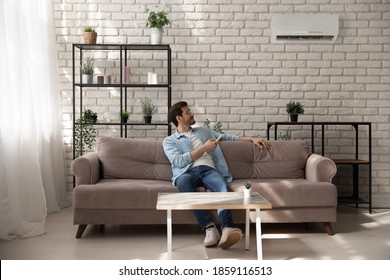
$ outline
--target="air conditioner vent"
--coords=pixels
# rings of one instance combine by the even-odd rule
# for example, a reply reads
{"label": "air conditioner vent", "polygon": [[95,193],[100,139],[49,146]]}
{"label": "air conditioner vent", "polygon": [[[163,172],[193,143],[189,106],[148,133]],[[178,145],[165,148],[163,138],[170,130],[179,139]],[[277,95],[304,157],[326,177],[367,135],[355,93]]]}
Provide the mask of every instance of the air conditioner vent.
{"label": "air conditioner vent", "polygon": [[319,35],[278,35],[276,38],[276,40],[319,40],[332,41],[334,37],[333,36]]}

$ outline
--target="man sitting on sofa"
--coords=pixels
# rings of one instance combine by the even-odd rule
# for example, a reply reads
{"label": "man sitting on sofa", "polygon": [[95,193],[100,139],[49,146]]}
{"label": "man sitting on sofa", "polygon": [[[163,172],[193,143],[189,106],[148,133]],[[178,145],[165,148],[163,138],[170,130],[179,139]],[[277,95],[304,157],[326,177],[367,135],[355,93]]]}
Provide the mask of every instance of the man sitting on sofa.
{"label": "man sitting on sofa", "polygon": [[[227,183],[232,181],[232,177],[229,170],[221,149],[217,143],[222,140],[237,141],[250,141],[261,148],[270,148],[270,142],[261,138],[249,137],[241,137],[229,134],[219,133],[204,127],[191,127],[196,123],[194,116],[186,102],[182,101],[171,106],[169,110],[169,117],[171,122],[177,127],[177,131],[173,134],[164,139],[163,144],[164,151],[171,163],[173,175],[173,184],[179,188],[180,192],[195,192],[197,187],[202,186],[211,191],[216,192],[228,192],[228,187]],[[206,233],[204,241],[204,246],[208,247],[216,245],[219,241],[219,246],[225,250],[240,241],[242,234],[241,229],[233,227],[233,222],[231,210],[225,209],[218,209],[218,215],[219,221],[222,232],[222,237],[206,210],[193,210],[199,225]]]}

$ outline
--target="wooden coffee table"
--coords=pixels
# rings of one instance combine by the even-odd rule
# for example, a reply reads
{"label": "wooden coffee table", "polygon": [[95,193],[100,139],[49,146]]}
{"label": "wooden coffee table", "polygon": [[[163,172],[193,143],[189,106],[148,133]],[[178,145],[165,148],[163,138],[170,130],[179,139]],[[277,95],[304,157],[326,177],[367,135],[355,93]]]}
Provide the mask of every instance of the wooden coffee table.
{"label": "wooden coffee table", "polygon": [[263,256],[262,251],[261,223],[260,209],[271,209],[272,205],[267,200],[257,193],[252,193],[251,197],[245,198],[243,192],[229,192],[225,193],[215,192],[189,192],[187,193],[159,193],[156,208],[158,210],[167,210],[167,243],[168,259],[172,259],[172,210],[203,210],[226,209],[242,209],[246,210],[245,241],[245,249],[249,251],[249,236],[250,232],[249,211],[254,208],[256,212],[256,228],[257,252],[258,260],[262,260]]}

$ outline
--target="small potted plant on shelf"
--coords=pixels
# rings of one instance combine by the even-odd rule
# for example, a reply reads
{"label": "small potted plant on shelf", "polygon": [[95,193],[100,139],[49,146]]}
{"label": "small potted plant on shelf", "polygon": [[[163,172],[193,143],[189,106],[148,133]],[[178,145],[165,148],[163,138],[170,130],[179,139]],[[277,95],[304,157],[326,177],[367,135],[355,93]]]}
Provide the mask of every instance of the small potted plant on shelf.
{"label": "small potted plant on shelf", "polygon": [[303,114],[304,114],[304,107],[300,102],[296,101],[290,101],[286,106],[286,112],[289,114],[291,122],[297,122],[298,120],[298,115]]}
{"label": "small potted plant on shelf", "polygon": [[82,62],[80,69],[80,71],[82,75],[82,83],[85,84],[92,84],[93,80],[94,68],[94,59],[92,58],[87,58],[85,62]]}
{"label": "small potted plant on shelf", "polygon": [[[222,128],[222,124],[219,120],[218,122],[214,124],[213,129],[215,131],[221,133],[223,133]],[[211,122],[210,120],[206,118],[206,121],[204,123],[204,127],[206,127],[210,129],[212,128],[210,126]]]}
{"label": "small potted plant on shelf", "polygon": [[153,104],[152,100],[147,97],[143,97],[140,99],[141,101],[142,110],[143,114],[145,123],[151,123],[152,117],[152,115],[156,113],[157,111],[157,107]]}
{"label": "small potted plant on shelf", "polygon": [[245,184],[244,193],[244,197],[250,197],[251,195],[251,191],[252,183],[249,181],[248,180]]}
{"label": "small potted plant on shelf", "polygon": [[121,122],[123,123],[127,123],[129,117],[131,113],[127,110],[125,109],[126,110],[122,110],[121,113]]}
{"label": "small potted plant on shelf", "polygon": [[94,28],[87,26],[88,27],[84,27],[83,30],[84,43],[87,44],[96,44],[97,36],[97,34]]}
{"label": "small potted plant on shelf", "polygon": [[150,11],[148,8],[148,15],[146,27],[151,29],[151,44],[160,44],[162,43],[163,31],[163,27],[169,24],[170,24],[170,22],[165,11],[161,11],[155,12],[157,11]]}

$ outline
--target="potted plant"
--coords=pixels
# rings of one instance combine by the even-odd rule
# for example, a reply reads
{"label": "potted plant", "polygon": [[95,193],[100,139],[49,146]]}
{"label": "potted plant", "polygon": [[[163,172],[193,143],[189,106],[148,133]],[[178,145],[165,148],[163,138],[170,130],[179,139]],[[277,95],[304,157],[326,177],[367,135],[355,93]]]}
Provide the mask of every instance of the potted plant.
{"label": "potted plant", "polygon": [[94,127],[93,128],[93,123],[92,119],[89,114],[89,113],[91,113],[86,110],[79,119],[75,121],[74,133],[75,141],[74,143],[75,147],[75,157],[78,157],[84,154],[87,150],[91,150],[96,137],[96,131]]}
{"label": "potted plant", "polygon": [[161,44],[162,42],[163,31],[163,27],[171,23],[167,17],[167,13],[163,11],[155,12],[157,11],[150,11],[148,8],[148,15],[146,27],[151,29],[151,44]]}
{"label": "potted plant", "polygon": [[152,117],[153,114],[157,112],[157,107],[153,104],[152,100],[147,97],[142,97],[141,100],[142,111],[143,113],[145,123],[151,123]]}
{"label": "potted plant", "polygon": [[123,123],[127,123],[129,117],[131,113],[127,110],[125,109],[126,110],[122,110],[121,113],[121,122]]}
{"label": "potted plant", "polygon": [[96,124],[97,122],[97,113],[92,111],[93,110],[88,109],[84,111],[84,117],[88,120],[90,120],[92,124]]}
{"label": "potted plant", "polygon": [[251,195],[251,189],[252,183],[249,181],[248,180],[245,184],[244,193],[244,198],[250,197]]}
{"label": "potted plant", "polygon": [[286,106],[286,111],[290,116],[291,123],[292,122],[297,122],[298,120],[298,115],[303,114],[304,114],[304,107],[300,102],[296,101],[290,101]]}
{"label": "potted plant", "polygon": [[[222,128],[222,124],[219,120],[218,122],[214,124],[213,129],[215,131],[221,133],[223,133]],[[204,127],[206,127],[210,129],[212,128],[210,126],[211,122],[210,120],[206,118],[206,121],[204,123]]]}
{"label": "potted plant", "polygon": [[87,44],[96,44],[97,36],[97,34],[94,28],[87,26],[89,27],[84,27],[83,30],[84,43]]}
{"label": "potted plant", "polygon": [[81,63],[80,72],[82,75],[82,83],[85,84],[91,84],[93,81],[93,77],[94,71],[93,66],[94,68],[94,59],[92,58],[87,58],[86,61]]}

